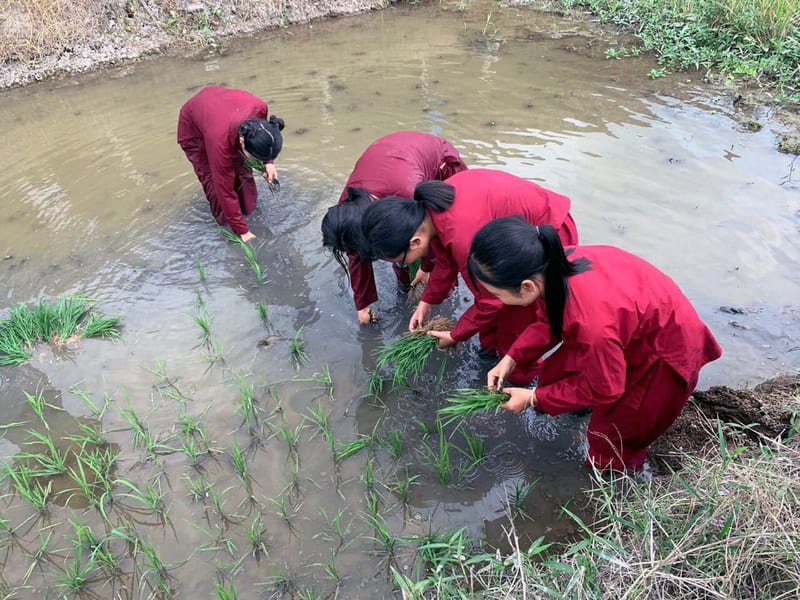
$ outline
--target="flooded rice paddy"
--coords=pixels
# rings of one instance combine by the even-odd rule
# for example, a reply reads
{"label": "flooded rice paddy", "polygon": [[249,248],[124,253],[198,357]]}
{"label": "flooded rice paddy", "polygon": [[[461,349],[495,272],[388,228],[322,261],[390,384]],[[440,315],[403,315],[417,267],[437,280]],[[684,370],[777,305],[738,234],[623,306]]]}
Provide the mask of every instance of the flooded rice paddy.
{"label": "flooded rice paddy", "polygon": [[[125,318],[122,341],[88,339],[66,350],[37,347],[33,361],[0,369],[0,456],[13,467],[15,454],[44,452],[34,434],[48,435],[66,456],[66,474],[36,480],[51,492],[41,512],[6,477],[0,507],[0,589],[22,598],[58,597],[77,586],[95,598],[214,597],[217,581],[243,598],[393,598],[390,566],[410,573],[418,562],[413,539],[463,528],[469,537],[502,546],[516,494],[529,490],[514,521],[523,539],[566,539],[576,530],[560,506],[582,507],[585,416],[479,415],[439,436],[434,411],[448,389],[481,386],[491,365],[471,342],[448,357],[440,385],[436,380],[445,353],[437,353],[413,389],[388,390],[378,402],[365,399],[375,349],[403,332],[414,307],[397,291],[389,265],[378,266],[378,326],[358,327],[345,275],[321,245],[319,224],[364,148],[376,138],[401,128],[435,133],[452,141],[470,166],[508,170],[569,196],[583,243],[618,245],[650,260],[677,280],[722,344],[725,356],[705,369],[699,385],[749,385],[798,365],[800,353],[800,194],[791,156],[776,153],[773,125],[754,133],[738,128],[729,101],[688,74],[649,80],[649,59],[605,60],[605,49],[619,42],[610,33],[553,16],[477,3],[467,12],[434,6],[406,7],[267,33],[189,58],[163,58],[0,94],[0,133],[6,159],[0,178],[0,307],[78,293],[97,299],[100,311]],[[282,186],[276,195],[259,183],[259,209],[248,219],[266,282],[260,286],[241,252],[218,232],[193,171],[174,140],[178,109],[194,92],[211,82],[250,90],[286,121],[284,149],[276,163]],[[108,483],[89,475],[83,492],[75,479],[106,451]],[[435,313],[455,317],[470,303],[463,287]],[[483,460],[474,467],[466,440],[471,433],[484,441]],[[76,541],[88,526],[110,558]],[[367,447],[342,461],[335,458],[354,439]],[[25,394],[46,402],[40,419]],[[85,441],[88,430],[103,434],[94,444]]]}

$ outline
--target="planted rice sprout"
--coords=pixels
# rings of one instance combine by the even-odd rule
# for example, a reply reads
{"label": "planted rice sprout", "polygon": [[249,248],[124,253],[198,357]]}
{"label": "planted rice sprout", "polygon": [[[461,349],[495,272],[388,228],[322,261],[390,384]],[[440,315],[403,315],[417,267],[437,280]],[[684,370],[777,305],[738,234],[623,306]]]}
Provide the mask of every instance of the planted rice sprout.
{"label": "planted rice sprout", "polygon": [[305,351],[305,346],[306,342],[301,337],[303,327],[300,327],[296,333],[289,346],[290,357],[295,367],[296,371],[299,371],[303,363],[310,361],[308,355]]}
{"label": "planted rice sprout", "polygon": [[37,476],[47,477],[51,477],[67,473],[67,461],[68,455],[67,451],[62,451],[57,448],[51,436],[42,434],[34,430],[28,430],[27,433],[35,440],[27,443],[31,445],[42,445],[47,450],[47,454],[39,453],[21,453],[17,455],[17,458],[29,460],[34,460],[38,463],[38,467],[35,472]]}
{"label": "planted rice sprout", "polygon": [[251,555],[258,560],[263,556],[268,556],[268,547],[265,540],[266,535],[266,531],[261,514],[256,512],[249,526],[245,531],[247,537],[251,544]]}
{"label": "planted rice sprout", "polygon": [[258,283],[264,284],[262,271],[257,259],[258,252],[261,247],[260,245],[255,248],[243,241],[239,235],[220,227],[220,230],[229,241],[239,246],[242,250],[248,263],[256,276]]}
{"label": "planted rice sprout", "polygon": [[437,410],[438,418],[445,418],[444,426],[457,421],[477,412],[494,411],[498,413],[501,405],[507,401],[510,395],[486,388],[475,389],[471,388],[455,389],[445,400],[451,404]]}
{"label": "planted rice sprout", "polygon": [[196,266],[198,271],[199,279],[203,283],[206,279],[206,273],[205,268],[199,256],[198,255],[195,259]]}
{"label": "planted rice sprout", "polygon": [[394,385],[408,385],[418,379],[428,359],[438,345],[438,339],[426,334],[430,331],[450,331],[453,327],[453,322],[443,317],[436,317],[427,323],[424,327],[412,332],[404,333],[396,340],[379,348],[376,353],[377,359],[376,369],[370,380],[369,395],[373,396],[382,386],[382,370],[390,364],[393,368],[392,381]]}
{"label": "planted rice sprout", "polygon": [[532,516],[526,512],[524,507],[530,496],[534,487],[538,481],[538,479],[529,484],[524,481],[516,481],[512,490],[512,493],[508,499],[509,508],[512,516],[530,520],[534,520]]}
{"label": "planted rice sprout", "polygon": [[442,484],[446,484],[450,481],[451,469],[450,450],[453,446],[449,441],[444,433],[444,429],[437,420],[439,436],[438,452],[433,449],[427,442],[422,441],[422,448],[421,452],[423,457],[431,466]]}
{"label": "planted rice sprout", "polygon": [[19,495],[26,500],[36,509],[41,513],[45,513],[52,491],[52,481],[48,480],[45,486],[37,476],[35,471],[25,463],[20,462],[15,466],[9,465],[5,465],[4,479],[8,478]]}

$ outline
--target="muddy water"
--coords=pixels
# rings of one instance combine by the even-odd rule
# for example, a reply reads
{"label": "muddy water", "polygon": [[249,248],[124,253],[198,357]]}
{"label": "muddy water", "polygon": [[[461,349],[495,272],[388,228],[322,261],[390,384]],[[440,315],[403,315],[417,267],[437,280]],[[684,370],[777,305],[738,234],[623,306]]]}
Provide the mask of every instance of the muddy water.
{"label": "muddy water", "polygon": [[[62,439],[78,430],[75,419],[101,423],[108,441],[121,449],[115,477],[162,488],[169,508],[166,526],[117,484],[109,520],[158,548],[171,571],[166,583],[185,596],[212,594],[215,573],[233,578],[241,598],[277,593],[275,573],[286,571],[299,589],[346,598],[391,597],[386,557],[376,553],[375,531],[367,522],[367,458],[373,460],[381,516],[397,537],[465,527],[472,537],[502,544],[506,502],[516,486],[536,481],[518,528],[527,537],[567,538],[574,528],[558,511],[588,484],[582,464],[585,417],[477,416],[464,427],[485,440],[486,461],[470,471],[460,453],[452,449],[449,480],[442,484],[425,456],[425,445],[438,452],[438,436],[432,432],[440,353],[413,390],[389,391],[380,405],[363,400],[375,348],[402,332],[413,307],[396,293],[390,269],[378,267],[380,326],[358,328],[344,276],[320,246],[319,223],[364,147],[394,129],[412,129],[440,134],[453,142],[470,165],[507,170],[570,196],[583,242],[619,245],[648,259],[676,278],[721,342],[726,355],[703,372],[700,385],[745,385],[797,366],[800,350],[799,195],[791,158],[775,152],[774,126],[752,134],[737,127],[725,98],[684,76],[649,81],[647,74],[655,65],[645,59],[609,61],[603,52],[619,40],[589,26],[487,4],[462,12],[435,7],[395,8],[373,14],[273,32],[191,58],[164,58],[91,75],[0,94],[0,131],[5,165],[0,175],[0,306],[80,292],[97,299],[103,312],[125,317],[124,341],[89,340],[62,352],[38,347],[35,359],[17,368],[0,367],[1,422],[29,422],[6,431],[0,446],[4,458],[31,447],[26,427],[44,431],[21,392],[45,392],[49,430]],[[186,99],[209,82],[244,88],[262,97],[287,124],[284,149],[277,163],[283,189],[276,195],[261,185],[259,209],[250,219],[267,283],[259,286],[243,255],[217,232],[190,166],[174,141],[177,112]],[[81,509],[67,486],[43,517],[17,496],[8,496],[0,514],[19,528],[4,554],[3,580],[22,597],[40,597],[74,561],[69,521],[75,513],[99,533],[110,530],[94,509]],[[381,445],[335,464],[328,444],[305,417],[313,407],[328,413],[332,436],[340,442],[376,431],[385,437],[396,430],[403,442],[399,460]],[[98,570],[90,589],[102,597],[156,584],[154,574],[117,541],[123,575],[106,583]],[[490,366],[470,344],[448,359],[441,387],[479,386]],[[204,424],[214,450],[195,469],[181,446],[176,420],[181,407]],[[125,416],[134,410],[166,448],[154,458],[135,444]],[[245,530],[261,515],[271,560],[253,558]],[[252,384],[262,426],[250,434],[236,404]],[[231,465],[234,442],[247,451],[249,484],[242,484]],[[290,359],[290,345],[298,330],[309,359],[297,370]],[[29,568],[41,533],[55,532],[46,559]],[[389,487],[407,476],[418,476],[405,506]],[[463,288],[441,307],[442,314],[457,314],[468,305]],[[100,407],[107,394],[110,406],[99,419],[72,389],[88,393]],[[214,485],[197,503],[190,497],[187,477]],[[414,553],[402,543],[394,560],[400,568],[413,569]],[[333,400],[317,380],[327,366],[334,380]],[[210,321],[211,339],[204,344],[195,315]],[[340,584],[325,573],[332,551]],[[345,541],[339,540],[330,521],[338,514]],[[268,304],[267,324],[257,314],[260,301]],[[455,432],[451,442],[464,449],[463,435]],[[303,424],[296,447],[286,443]]]}

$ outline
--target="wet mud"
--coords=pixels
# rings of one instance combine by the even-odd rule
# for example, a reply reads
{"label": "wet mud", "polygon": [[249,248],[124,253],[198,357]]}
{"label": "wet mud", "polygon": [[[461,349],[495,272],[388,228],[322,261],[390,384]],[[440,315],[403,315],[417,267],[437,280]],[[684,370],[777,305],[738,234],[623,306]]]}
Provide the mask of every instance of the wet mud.
{"label": "wet mud", "polygon": [[669,473],[670,468],[678,471],[683,465],[685,457],[702,455],[720,446],[719,433],[721,429],[726,445],[731,448],[756,444],[765,438],[785,438],[794,432],[793,423],[800,410],[800,375],[783,375],[763,382],[752,389],[735,389],[725,386],[713,386],[709,389],[696,391],[690,399],[679,418],[661,438],[651,445],[649,455],[650,461],[658,473]]}

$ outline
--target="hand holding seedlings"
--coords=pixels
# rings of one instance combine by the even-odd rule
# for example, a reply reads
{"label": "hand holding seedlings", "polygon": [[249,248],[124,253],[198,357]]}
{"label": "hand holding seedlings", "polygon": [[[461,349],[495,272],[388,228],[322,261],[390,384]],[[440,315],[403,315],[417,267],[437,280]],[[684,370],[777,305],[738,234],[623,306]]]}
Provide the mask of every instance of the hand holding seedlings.
{"label": "hand holding seedlings", "polygon": [[516,366],[516,361],[508,355],[506,355],[499,361],[497,365],[488,372],[487,377],[487,388],[495,390],[501,390],[503,382],[514,369]]}
{"label": "hand holding seedlings", "polygon": [[520,413],[531,407],[535,408],[536,400],[535,389],[522,388],[518,387],[504,387],[501,391],[505,394],[509,394],[510,398],[499,407],[505,410],[515,413]]}
{"label": "hand holding seedlings", "polygon": [[427,332],[428,335],[434,337],[438,339],[438,345],[439,349],[444,349],[452,346],[458,343],[453,338],[450,331],[432,331]]}
{"label": "hand holding seedlings", "polygon": [[430,318],[432,310],[432,305],[421,300],[417,308],[410,319],[408,331],[412,332],[424,326]]}
{"label": "hand holding seedlings", "polygon": [[362,324],[371,324],[377,322],[377,317],[375,311],[370,307],[368,307],[357,311],[359,323]]}

